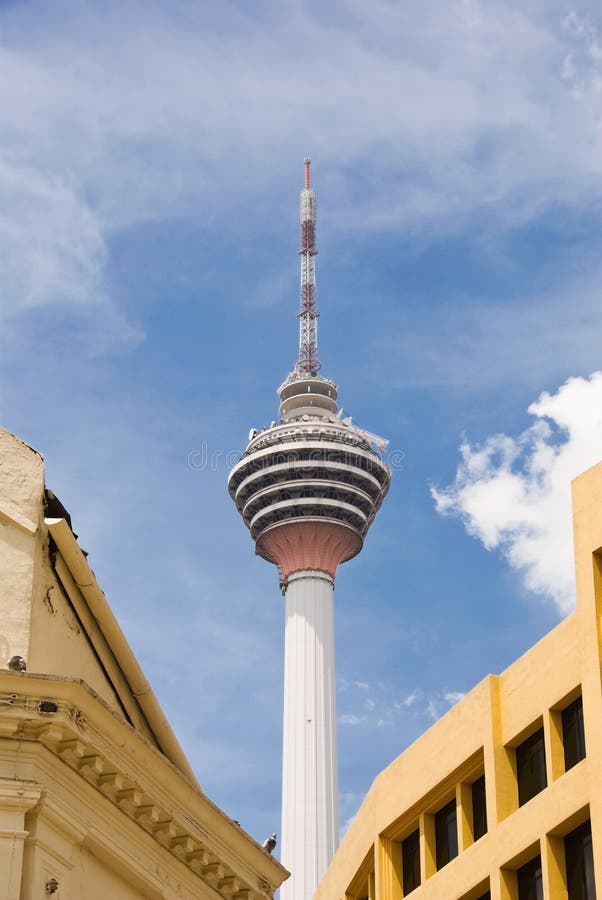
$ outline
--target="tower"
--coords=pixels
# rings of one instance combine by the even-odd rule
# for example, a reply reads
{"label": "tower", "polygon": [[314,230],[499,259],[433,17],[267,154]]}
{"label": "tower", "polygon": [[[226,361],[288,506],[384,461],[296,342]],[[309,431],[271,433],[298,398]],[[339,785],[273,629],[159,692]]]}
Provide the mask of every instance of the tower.
{"label": "tower", "polygon": [[333,607],[334,583],[338,565],[358,554],[371,523],[389,487],[390,471],[381,455],[388,442],[358,428],[338,410],[336,384],[319,374],[315,280],[315,254],[316,195],[310,184],[310,160],[305,159],[305,187],[300,191],[301,281],[298,358],[293,371],[279,388],[280,421],[261,431],[252,430],[245,453],[229,474],[228,489],[255,543],[256,553],[278,566],[286,606],[285,649],[281,861],[293,874],[280,891],[282,900],[310,900],[338,844],[338,812]]}

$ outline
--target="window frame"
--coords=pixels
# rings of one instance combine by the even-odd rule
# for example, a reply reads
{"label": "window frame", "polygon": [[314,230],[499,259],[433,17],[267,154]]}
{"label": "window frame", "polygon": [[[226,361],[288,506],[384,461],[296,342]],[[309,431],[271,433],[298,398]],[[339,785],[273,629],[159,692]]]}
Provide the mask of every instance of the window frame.
{"label": "window frame", "polygon": [[[586,747],[584,721],[582,695],[579,695],[561,711],[562,737],[565,773],[567,772],[586,757]],[[569,748],[567,740],[568,726],[574,726],[575,730],[574,748],[575,752],[575,758],[572,758],[569,753]],[[573,721],[568,721],[570,713],[577,713],[574,717]]]}
{"label": "window frame", "polygon": [[[517,894],[518,900],[544,900],[543,891],[543,875],[541,855],[538,854],[518,869],[516,873],[517,877]],[[532,880],[530,884],[526,882],[527,877]]]}
{"label": "window frame", "polygon": [[[486,794],[486,786],[485,775],[483,774],[472,783],[471,788],[472,822],[473,841],[475,842],[485,835],[488,831],[487,805]],[[478,784],[478,788],[474,787]],[[483,827],[477,827],[478,825]]]}
{"label": "window frame", "polygon": [[[515,747],[516,772],[518,795],[518,806],[520,807],[536,796],[548,786],[546,758],[545,736],[543,727],[539,727],[527,738]],[[537,758],[538,766],[533,765]]]}
{"label": "window frame", "polygon": [[[421,885],[420,841],[420,830],[417,828],[401,841],[402,877],[402,888],[404,898]],[[406,867],[406,861],[412,859],[412,872]],[[406,854],[406,847],[410,852]],[[412,886],[408,882],[415,882]]]}
{"label": "window frame", "polygon": [[[596,900],[596,891],[592,841],[591,821],[588,819],[563,837],[565,859],[566,887],[569,900]],[[569,852],[571,843],[574,843],[576,852],[572,858]],[[575,881],[580,877],[581,883]],[[580,868],[580,872],[575,870]]]}
{"label": "window frame", "polygon": [[[457,803],[454,796],[450,801],[438,810],[434,816],[435,846],[435,863],[437,872],[459,855]],[[453,828],[451,824],[451,818],[453,812]]]}

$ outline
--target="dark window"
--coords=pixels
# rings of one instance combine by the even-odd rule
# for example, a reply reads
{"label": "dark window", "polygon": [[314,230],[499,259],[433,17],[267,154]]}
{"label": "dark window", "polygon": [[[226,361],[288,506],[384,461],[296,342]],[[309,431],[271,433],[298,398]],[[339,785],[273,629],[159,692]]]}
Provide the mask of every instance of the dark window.
{"label": "dark window", "polygon": [[565,770],[567,771],[586,756],[585,745],[582,698],[580,696],[562,712],[562,721],[564,750]]}
{"label": "dark window", "polygon": [[596,900],[592,846],[591,823],[587,821],[564,838],[568,900]]}
{"label": "dark window", "polygon": [[483,775],[472,784],[472,801],[473,823],[473,833],[475,842],[487,832],[487,813],[486,806],[485,777]]}
{"label": "dark window", "polygon": [[412,891],[419,886],[421,882],[420,873],[420,849],[419,832],[417,829],[402,842],[403,893],[404,896]]}
{"label": "dark window", "polygon": [[476,900],[491,900],[491,895],[489,890],[487,891]]}
{"label": "dark window", "polygon": [[540,729],[517,748],[516,753],[519,805],[521,806],[537,794],[547,786],[544,737],[543,729]]}
{"label": "dark window", "polygon": [[455,798],[435,814],[436,865],[438,870],[458,855],[456,804]]}
{"label": "dark window", "polygon": [[519,869],[517,873],[518,889],[518,900],[543,900],[542,874],[541,865],[541,858],[538,856]]}

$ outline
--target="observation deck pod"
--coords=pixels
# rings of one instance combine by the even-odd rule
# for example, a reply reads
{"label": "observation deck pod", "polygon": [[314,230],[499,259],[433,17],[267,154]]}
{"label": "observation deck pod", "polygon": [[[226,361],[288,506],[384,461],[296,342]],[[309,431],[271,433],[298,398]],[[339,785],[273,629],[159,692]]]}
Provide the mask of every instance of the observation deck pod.
{"label": "observation deck pod", "polygon": [[[361,550],[365,536],[389,488],[391,471],[360,431],[339,421],[330,411],[336,397],[336,386],[324,379],[311,378],[284,385],[280,392],[285,412],[282,423],[253,437],[240,460],[230,473],[228,485],[229,491],[256,545],[256,553],[281,567],[284,579],[300,568],[321,570],[335,576],[338,564],[353,557]],[[303,396],[305,405],[287,407],[288,403],[296,403]],[[308,394],[315,406],[307,403]],[[318,384],[323,393],[314,390]]]}

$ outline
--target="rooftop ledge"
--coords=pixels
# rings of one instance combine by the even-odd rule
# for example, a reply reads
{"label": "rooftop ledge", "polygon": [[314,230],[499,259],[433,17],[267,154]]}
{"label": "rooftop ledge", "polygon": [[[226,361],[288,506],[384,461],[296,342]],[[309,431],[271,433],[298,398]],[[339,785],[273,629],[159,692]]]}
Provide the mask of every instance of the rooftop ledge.
{"label": "rooftop ledge", "polygon": [[[203,879],[203,869],[217,862],[240,881],[242,876],[252,897],[269,897],[288,876],[287,870],[207,797],[202,790],[127,722],[107,705],[103,699],[82,680],[57,676],[0,670],[0,739],[13,739],[19,742],[19,751],[25,752],[27,741],[41,745],[77,773]],[[157,812],[145,818],[145,810]]]}

